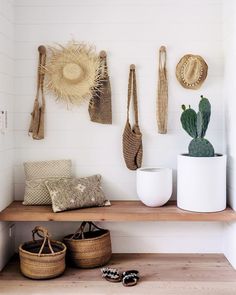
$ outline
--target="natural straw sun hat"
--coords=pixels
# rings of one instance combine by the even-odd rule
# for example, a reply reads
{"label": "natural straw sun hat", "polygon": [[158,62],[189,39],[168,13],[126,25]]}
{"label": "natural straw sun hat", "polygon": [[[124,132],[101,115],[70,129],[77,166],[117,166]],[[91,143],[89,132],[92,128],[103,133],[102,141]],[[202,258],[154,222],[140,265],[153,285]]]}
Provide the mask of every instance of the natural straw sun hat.
{"label": "natural straw sun hat", "polygon": [[201,56],[197,55],[187,54],[182,57],[176,67],[176,76],[181,85],[185,88],[190,89],[199,89],[204,81],[206,79],[208,70],[208,66],[205,61]]}
{"label": "natural straw sun hat", "polygon": [[99,87],[99,78],[100,74],[99,67],[99,57],[95,50],[95,48],[89,45],[82,43],[78,43],[74,41],[70,41],[66,46],[59,45],[55,47],[49,47],[49,57],[46,67],[45,65],[46,79],[46,86],[49,91],[56,96],[57,100],[66,102],[68,104],[79,104],[83,101],[91,98],[92,94]]}

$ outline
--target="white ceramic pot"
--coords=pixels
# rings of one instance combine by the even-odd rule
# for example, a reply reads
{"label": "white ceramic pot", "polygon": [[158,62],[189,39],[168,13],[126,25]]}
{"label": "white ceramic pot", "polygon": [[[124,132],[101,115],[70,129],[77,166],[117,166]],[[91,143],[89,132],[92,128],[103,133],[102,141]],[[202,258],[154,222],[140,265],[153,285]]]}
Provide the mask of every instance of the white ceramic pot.
{"label": "white ceramic pot", "polygon": [[137,171],[137,193],[140,200],[147,206],[154,207],[158,207],[164,205],[170,198],[172,194],[172,169],[166,168],[139,168]]}
{"label": "white ceramic pot", "polygon": [[218,154],[214,157],[191,157],[186,154],[178,155],[177,182],[177,206],[181,209],[198,212],[215,212],[224,210],[226,207],[226,155],[222,155]]}

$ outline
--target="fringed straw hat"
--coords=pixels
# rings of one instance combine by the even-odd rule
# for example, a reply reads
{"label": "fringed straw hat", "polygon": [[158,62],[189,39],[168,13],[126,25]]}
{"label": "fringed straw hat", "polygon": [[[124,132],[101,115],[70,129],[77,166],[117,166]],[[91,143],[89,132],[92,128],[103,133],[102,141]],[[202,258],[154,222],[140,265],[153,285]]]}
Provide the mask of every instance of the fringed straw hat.
{"label": "fringed straw hat", "polygon": [[83,101],[91,98],[92,94],[99,86],[99,78],[100,74],[99,69],[99,57],[96,53],[95,48],[89,45],[83,43],[79,43],[72,41],[65,46],[59,45],[56,47],[49,47],[49,56],[47,64],[45,67],[46,77],[46,86],[48,90],[56,96],[57,100],[62,101],[68,104],[73,104],[78,105]]}
{"label": "fringed straw hat", "polygon": [[187,54],[182,57],[176,67],[176,76],[181,85],[185,88],[190,89],[196,89],[200,88],[205,79],[206,79],[208,70],[208,66],[205,61],[201,56],[197,55]]}

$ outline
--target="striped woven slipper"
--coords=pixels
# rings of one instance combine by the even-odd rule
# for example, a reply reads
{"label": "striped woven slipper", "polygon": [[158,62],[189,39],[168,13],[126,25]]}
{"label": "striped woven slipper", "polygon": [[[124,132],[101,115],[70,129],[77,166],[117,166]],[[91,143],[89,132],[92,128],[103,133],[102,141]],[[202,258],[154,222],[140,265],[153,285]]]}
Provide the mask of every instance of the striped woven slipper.
{"label": "striped woven slipper", "polygon": [[129,270],[122,273],[122,284],[126,287],[132,286],[136,285],[139,279],[139,272],[136,270]]}
{"label": "striped woven slipper", "polygon": [[122,278],[118,270],[117,269],[107,268],[103,268],[101,269],[102,275],[102,277],[106,279],[107,281],[112,282],[121,282]]}

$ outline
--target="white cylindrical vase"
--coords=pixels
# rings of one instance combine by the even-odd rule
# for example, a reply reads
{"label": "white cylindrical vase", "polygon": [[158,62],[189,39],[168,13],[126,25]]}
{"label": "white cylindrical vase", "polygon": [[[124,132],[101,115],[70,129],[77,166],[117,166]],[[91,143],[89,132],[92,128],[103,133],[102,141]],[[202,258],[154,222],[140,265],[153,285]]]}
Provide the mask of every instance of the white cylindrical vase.
{"label": "white cylindrical vase", "polygon": [[158,207],[164,205],[170,198],[172,194],[172,169],[168,168],[139,168],[137,171],[137,193],[139,198],[146,206],[153,207]]}
{"label": "white cylindrical vase", "polygon": [[222,155],[218,154],[214,157],[192,157],[187,154],[178,155],[177,182],[177,206],[182,209],[197,212],[216,212],[224,210],[226,207],[226,155]]}

